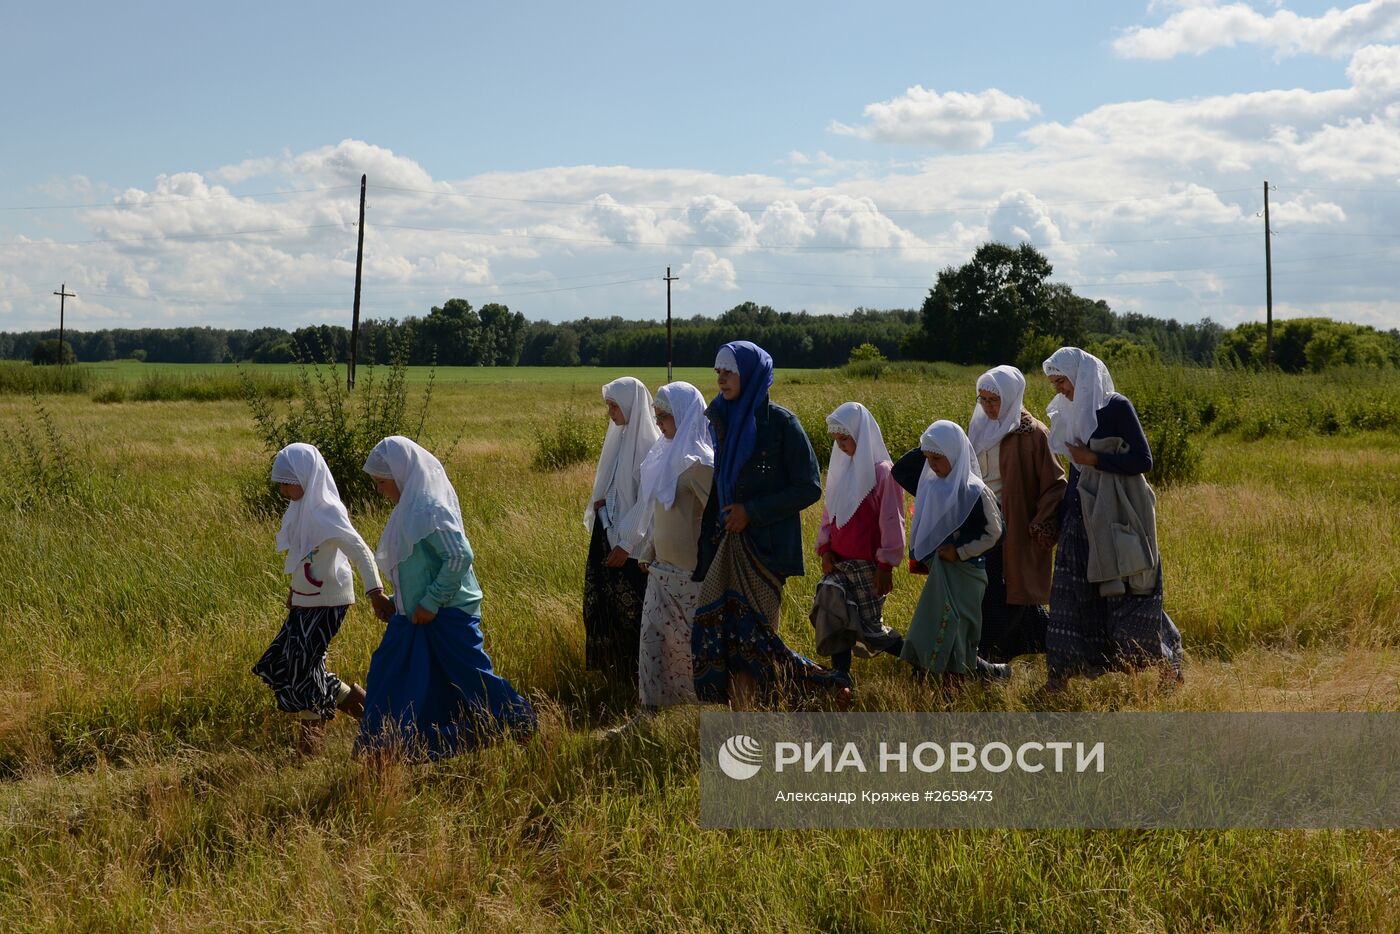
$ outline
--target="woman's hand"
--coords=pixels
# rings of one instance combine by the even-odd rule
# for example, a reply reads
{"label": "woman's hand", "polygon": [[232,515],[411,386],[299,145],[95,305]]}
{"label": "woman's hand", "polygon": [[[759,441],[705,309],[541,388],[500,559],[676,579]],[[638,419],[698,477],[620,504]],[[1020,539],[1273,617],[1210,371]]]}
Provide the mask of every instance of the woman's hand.
{"label": "woman's hand", "polygon": [[878,596],[885,596],[892,592],[893,588],[893,580],[892,567],[888,567],[878,564],[875,577],[876,587],[876,592]]}
{"label": "woman's hand", "polygon": [[415,608],[412,618],[413,625],[427,625],[435,620],[437,613],[434,611],[430,611],[420,605]]}
{"label": "woman's hand", "polygon": [[959,560],[955,546],[951,544],[944,544],[939,547],[936,553],[941,560],[948,562],[956,562]]}
{"label": "woman's hand", "polygon": [[649,573],[650,562],[645,562],[639,561],[638,564],[639,569],[644,573]]}
{"label": "woman's hand", "polygon": [[628,551],[621,546],[617,546],[611,552],[605,562],[605,566],[609,568],[619,568],[625,565],[630,556]]}
{"label": "woman's hand", "polygon": [[742,504],[735,503],[722,507],[721,512],[725,517],[725,532],[743,532],[748,526],[750,521],[745,508]]}
{"label": "woman's hand", "polygon": [[1090,466],[1097,467],[1098,463],[1098,455],[1086,446],[1069,444],[1067,446],[1071,459],[1077,464],[1083,466]]}
{"label": "woman's hand", "polygon": [[383,622],[387,622],[394,612],[395,608],[393,600],[384,594],[383,589],[377,589],[368,593],[375,616]]}
{"label": "woman's hand", "polygon": [[1034,543],[1039,547],[1047,551],[1053,550],[1057,543],[1055,536],[1041,529],[1031,529],[1030,535]]}

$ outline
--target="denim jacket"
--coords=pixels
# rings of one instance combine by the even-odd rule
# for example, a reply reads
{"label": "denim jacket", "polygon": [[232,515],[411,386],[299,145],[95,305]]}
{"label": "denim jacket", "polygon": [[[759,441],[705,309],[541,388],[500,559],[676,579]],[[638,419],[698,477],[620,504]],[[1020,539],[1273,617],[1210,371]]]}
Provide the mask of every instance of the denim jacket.
{"label": "denim jacket", "polygon": [[[800,512],[821,498],[820,473],[815,453],[797,418],[786,409],[771,403],[755,412],[757,432],[753,454],[740,470],[736,491],[736,501],[744,506],[750,521],[745,532],[759,561],[773,574],[781,578],[804,575],[803,551]],[[717,472],[701,523],[695,581],[703,580],[724,535]],[[724,443],[724,426],[717,425],[717,456]]]}

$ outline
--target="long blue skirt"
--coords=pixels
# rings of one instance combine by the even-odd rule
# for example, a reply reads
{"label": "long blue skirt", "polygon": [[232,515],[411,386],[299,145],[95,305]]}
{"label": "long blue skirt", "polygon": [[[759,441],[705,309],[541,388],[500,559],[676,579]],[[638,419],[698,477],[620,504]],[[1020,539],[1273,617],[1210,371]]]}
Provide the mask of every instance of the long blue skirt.
{"label": "long blue skirt", "polygon": [[436,759],[479,747],[504,735],[527,736],[538,728],[533,706],[495,671],[484,647],[479,617],[451,607],[442,609],[430,624],[414,625],[408,617],[396,614],[389,620],[382,641],[373,654],[367,677],[365,711],[355,746],[356,752],[401,746],[409,755]]}

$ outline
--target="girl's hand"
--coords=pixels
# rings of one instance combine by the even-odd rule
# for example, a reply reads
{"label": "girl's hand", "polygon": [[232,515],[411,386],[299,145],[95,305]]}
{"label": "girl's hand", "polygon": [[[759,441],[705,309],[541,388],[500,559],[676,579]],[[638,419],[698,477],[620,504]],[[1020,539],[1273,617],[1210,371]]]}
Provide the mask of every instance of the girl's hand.
{"label": "girl's hand", "polygon": [[821,554],[823,576],[833,574],[835,570],[835,564],[829,552]]}
{"label": "girl's hand", "polygon": [[1069,444],[1067,446],[1071,459],[1077,464],[1084,466],[1092,466],[1096,467],[1098,464],[1098,455],[1086,446]]}
{"label": "girl's hand", "polygon": [[881,565],[877,567],[875,578],[876,582],[876,591],[878,596],[885,596],[892,592],[893,588],[893,580],[892,567],[888,567]]}
{"label": "girl's hand", "polygon": [[629,557],[629,552],[621,546],[617,546],[611,552],[605,562],[605,566],[609,568],[618,568],[624,566]]}
{"label": "girl's hand", "polygon": [[375,616],[383,622],[387,622],[394,612],[395,607],[393,600],[386,596],[381,588],[367,594],[370,598]]}
{"label": "girl's hand", "polygon": [[413,625],[426,625],[432,622],[436,618],[437,612],[430,611],[420,605],[415,608],[412,618]]}
{"label": "girl's hand", "polygon": [[959,559],[957,553],[956,547],[951,544],[944,544],[937,549],[937,555],[941,560],[949,562],[957,562]]}
{"label": "girl's hand", "polygon": [[649,573],[650,562],[646,562],[638,561],[638,567],[645,573]]}

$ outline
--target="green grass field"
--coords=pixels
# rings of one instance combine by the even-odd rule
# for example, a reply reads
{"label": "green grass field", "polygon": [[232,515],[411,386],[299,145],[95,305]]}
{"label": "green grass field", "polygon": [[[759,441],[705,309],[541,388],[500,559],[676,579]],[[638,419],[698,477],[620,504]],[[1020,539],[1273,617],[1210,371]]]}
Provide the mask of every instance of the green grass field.
{"label": "green grass field", "polygon": [[[248,507],[246,493],[271,464],[241,400],[96,403],[85,393],[42,397],[77,480],[68,499],[33,495],[19,423],[44,443],[29,396],[0,394],[0,423],[11,429],[0,528],[0,839],[0,917],[5,931],[341,930],[1384,931],[1400,929],[1400,834],[1387,831],[709,831],[698,828],[697,713],[673,709],[622,740],[595,735],[627,711],[583,665],[580,601],[590,463],[545,473],[530,468],[536,437],[568,413],[604,424],[599,386],[623,370],[438,370],[428,430],[433,445],[461,437],[448,462],[478,561],[487,645],[499,669],[534,700],[543,717],[540,737],[438,764],[367,771],[349,757],[352,724],[337,723],[318,757],[297,757],[290,724],[248,670],[281,624],[284,585],[273,543],[278,519]],[[1167,606],[1185,635],[1190,660],[1185,688],[1160,696],[1150,675],[1077,683],[1058,710],[1400,710],[1400,424],[1365,414],[1400,410],[1396,373],[1297,378],[1156,370],[1122,375],[1119,386],[1136,400],[1168,391],[1212,415],[1191,437],[1202,459],[1196,480],[1159,490]],[[910,377],[856,380],[835,372],[781,373],[772,397],[814,425],[841,401],[862,400],[880,416],[893,450],[936,417],[967,420],[977,371],[941,366]],[[890,658],[857,664],[860,710],[944,710]],[[381,628],[366,605],[355,606],[330,652],[333,669],[361,681]],[[1020,663],[1009,687],[974,688],[955,700],[956,710],[1029,710],[1044,669]],[[806,613],[817,576],[788,582],[781,631],[801,652],[813,649]],[[886,616],[898,628],[908,621],[921,583],[900,570]],[[145,378],[157,364],[95,366],[96,387]],[[374,509],[353,517],[372,544],[388,514]],[[1338,424],[1311,432],[1297,408],[1338,413]],[[1035,379],[1027,405],[1041,412],[1050,392]],[[712,370],[678,371],[710,392]],[[226,368],[161,368],[192,379]],[[631,371],[656,389],[664,370]],[[810,546],[820,510],[803,515]],[[413,370],[414,399],[428,376]]]}

